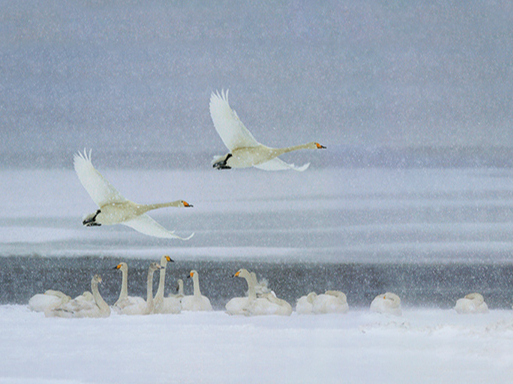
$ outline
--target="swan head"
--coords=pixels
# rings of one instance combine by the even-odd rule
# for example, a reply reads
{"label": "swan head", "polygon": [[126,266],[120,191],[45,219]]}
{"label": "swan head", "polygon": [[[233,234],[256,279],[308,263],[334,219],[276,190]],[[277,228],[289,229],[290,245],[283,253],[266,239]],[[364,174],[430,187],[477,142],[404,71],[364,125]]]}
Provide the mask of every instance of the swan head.
{"label": "swan head", "polygon": [[160,263],[162,268],[166,268],[165,267],[168,261],[169,262],[173,262],[175,261],[171,259],[168,255],[163,255],[161,259],[161,263]]}
{"label": "swan head", "polygon": [[477,293],[471,293],[469,294],[468,294],[464,297],[467,299],[475,301],[477,303],[482,303],[484,302],[484,298],[481,294]]}
{"label": "swan head", "polygon": [[233,155],[230,153],[229,153],[213,161],[213,168],[215,168],[219,170],[224,169],[231,169],[231,167],[228,163],[228,161]]}
{"label": "swan head", "polygon": [[187,277],[188,278],[192,278],[196,275],[198,275],[198,272],[196,270],[192,270]]}
{"label": "swan head", "polygon": [[123,270],[127,270],[128,268],[127,264],[123,262],[120,263],[112,269],[120,270],[123,271]]}
{"label": "swan head", "polygon": [[244,277],[249,276],[249,272],[245,269],[241,269],[235,273],[232,277]]}
{"label": "swan head", "polygon": [[155,271],[160,269],[163,268],[160,264],[156,262],[152,262],[149,267],[150,271]]}
{"label": "swan head", "polygon": [[326,147],[316,142],[314,143],[316,148],[317,149],[326,149]]}
{"label": "swan head", "polygon": [[99,274],[95,274],[92,279],[93,282],[98,283],[102,283],[102,279],[100,275]]}
{"label": "swan head", "polygon": [[97,217],[101,212],[101,210],[99,209],[94,213],[90,214],[85,217],[83,221],[83,225],[88,227],[91,226],[101,226],[101,223],[100,223],[96,221]]}

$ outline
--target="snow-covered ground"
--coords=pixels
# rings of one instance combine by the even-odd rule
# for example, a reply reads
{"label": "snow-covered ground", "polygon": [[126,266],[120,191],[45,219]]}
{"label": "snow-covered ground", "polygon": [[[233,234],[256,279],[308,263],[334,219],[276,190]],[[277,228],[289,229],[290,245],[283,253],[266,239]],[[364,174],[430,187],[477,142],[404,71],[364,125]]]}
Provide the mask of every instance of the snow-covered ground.
{"label": "snow-covered ground", "polygon": [[184,313],[177,315],[126,316],[114,315],[105,319],[66,319],[46,318],[40,313],[31,312],[24,306],[0,306],[0,383],[31,384],[96,383],[409,383],[506,383],[513,379],[513,310],[495,310],[483,315],[459,315],[452,310],[426,309],[406,309],[401,317],[371,313],[368,309],[353,309],[345,315],[293,315],[289,317],[234,317],[219,311],[204,313]]}

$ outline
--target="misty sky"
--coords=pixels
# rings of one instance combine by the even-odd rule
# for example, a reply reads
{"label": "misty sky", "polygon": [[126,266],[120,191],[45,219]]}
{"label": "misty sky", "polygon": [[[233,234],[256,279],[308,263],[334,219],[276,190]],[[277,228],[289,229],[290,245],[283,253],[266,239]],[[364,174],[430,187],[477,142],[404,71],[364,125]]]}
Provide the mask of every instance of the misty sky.
{"label": "misty sky", "polygon": [[315,140],[332,147],[343,146],[513,146],[513,4],[509,1],[262,1],[2,1],[0,17],[0,150],[15,152],[50,152],[67,147],[72,152],[87,146],[97,150],[210,152],[223,155],[225,149],[213,127],[207,108],[212,90],[230,88],[230,103],[257,139],[271,146],[285,146]]}

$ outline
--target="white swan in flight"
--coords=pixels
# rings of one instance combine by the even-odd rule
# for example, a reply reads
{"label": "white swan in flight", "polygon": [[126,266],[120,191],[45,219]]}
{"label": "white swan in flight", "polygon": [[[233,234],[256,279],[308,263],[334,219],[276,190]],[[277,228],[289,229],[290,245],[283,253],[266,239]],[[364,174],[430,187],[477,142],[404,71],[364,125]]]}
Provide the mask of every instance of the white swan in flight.
{"label": "white swan in flight", "polygon": [[52,290],[48,290],[41,294],[37,294],[31,297],[29,301],[29,309],[36,312],[44,312],[48,309],[49,310],[60,306],[70,301],[71,297],[67,295],[60,291]]}
{"label": "white swan in flight", "polygon": [[315,142],[290,147],[280,148],[274,148],[268,147],[258,142],[240,120],[236,112],[231,109],[228,100],[228,91],[222,91],[220,95],[218,92],[212,93],[210,101],[210,113],[216,130],[229,151],[226,155],[216,158],[213,162],[213,167],[219,169],[244,168],[253,166],[263,170],[272,171],[293,169],[297,171],[303,171],[308,168],[309,163],[299,167],[287,163],[278,158],[282,154],[302,149],[324,149],[325,147]]}
{"label": "white swan in flight", "polygon": [[164,297],[165,279],[167,267],[167,262],[174,262],[168,255],[164,255],[161,259],[160,264],[161,265],[159,281],[158,289],[154,299],[154,309],[153,313],[164,314],[177,314],[181,312],[181,299],[174,297]]}
{"label": "white swan in flight", "polygon": [[186,238],[182,238],[174,234],[174,231],[167,230],[145,213],[158,208],[167,207],[191,207],[193,206],[182,200],[178,200],[173,202],[156,204],[138,204],[124,198],[94,167],[91,161],[91,150],[88,154],[84,149],[84,153],[78,153],[74,155],[74,167],[80,181],[93,200],[100,207],[96,212],[89,215],[83,220],[83,226],[93,226],[122,224],[130,227],[141,233],[151,236],[163,238],[178,238],[183,240],[187,240],[191,238],[193,234]]}
{"label": "white swan in flight", "polygon": [[212,307],[209,299],[201,294],[199,282],[199,276],[198,271],[192,270],[188,276],[188,278],[193,278],[194,295],[187,295],[182,298],[182,310],[187,311],[211,311]]}
{"label": "white swan in flight", "polygon": [[479,293],[469,293],[464,298],[458,299],[454,308],[455,311],[460,314],[477,314],[488,313],[488,307],[484,300],[484,297]]}
{"label": "white swan in flight", "polygon": [[370,308],[371,311],[374,312],[386,314],[390,314],[398,316],[402,316],[401,301],[399,296],[393,293],[387,292],[387,293],[379,295],[372,301]]}
{"label": "white swan in flight", "polygon": [[72,300],[61,306],[50,310],[45,311],[45,316],[50,317],[82,318],[87,317],[92,317],[97,318],[110,316],[111,311],[108,305],[101,296],[98,289],[98,284],[102,282],[102,279],[100,275],[94,275],[91,281],[91,289],[94,300],[90,301],[83,295],[76,299]]}

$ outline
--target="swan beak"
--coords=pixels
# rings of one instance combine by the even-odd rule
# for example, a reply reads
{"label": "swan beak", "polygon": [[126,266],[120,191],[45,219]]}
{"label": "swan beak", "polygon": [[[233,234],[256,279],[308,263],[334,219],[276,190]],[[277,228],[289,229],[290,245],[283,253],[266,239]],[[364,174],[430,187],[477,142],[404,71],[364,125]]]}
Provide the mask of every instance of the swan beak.
{"label": "swan beak", "polygon": [[194,206],[190,204],[185,201],[183,203],[185,208],[186,207],[192,207]]}
{"label": "swan beak", "polygon": [[317,149],[326,149],[326,147],[318,143],[316,143]]}
{"label": "swan beak", "polygon": [[111,269],[116,269],[117,270],[121,268],[121,264],[118,265]]}
{"label": "swan beak", "polygon": [[239,271],[235,273],[232,277],[238,277],[240,275],[240,271]]}
{"label": "swan beak", "polygon": [[168,256],[166,256],[167,263],[168,262],[174,262],[174,260],[173,260]]}
{"label": "swan beak", "polygon": [[193,272],[189,272],[191,273],[186,277],[189,278],[193,277],[194,273]]}

